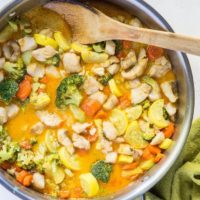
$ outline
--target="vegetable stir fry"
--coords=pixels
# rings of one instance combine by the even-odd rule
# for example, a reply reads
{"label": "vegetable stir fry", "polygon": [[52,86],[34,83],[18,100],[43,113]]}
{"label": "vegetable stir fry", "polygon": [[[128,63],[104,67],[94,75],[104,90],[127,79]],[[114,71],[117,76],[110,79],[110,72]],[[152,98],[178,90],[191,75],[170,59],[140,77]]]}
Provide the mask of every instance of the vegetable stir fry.
{"label": "vegetable stir fry", "polygon": [[[172,137],[175,131],[175,125],[178,95],[175,76],[169,59],[163,49],[153,46],[148,46],[127,41],[107,41],[95,44],[87,45],[72,42],[66,33],[66,29],[48,25],[45,20],[43,27],[34,16],[39,12],[49,16],[56,17],[50,11],[39,8],[39,11],[31,11],[20,18],[10,19],[8,24],[0,34],[1,53],[0,58],[0,166],[15,178],[20,183],[26,187],[31,187],[40,192],[56,197],[66,199],[72,197],[76,198],[101,196],[114,193],[141,177],[165,156],[165,150],[169,149],[173,142]],[[143,26],[139,19],[131,16],[127,17],[116,15],[115,19],[133,26]],[[59,26],[64,23],[60,16],[56,16]]]}

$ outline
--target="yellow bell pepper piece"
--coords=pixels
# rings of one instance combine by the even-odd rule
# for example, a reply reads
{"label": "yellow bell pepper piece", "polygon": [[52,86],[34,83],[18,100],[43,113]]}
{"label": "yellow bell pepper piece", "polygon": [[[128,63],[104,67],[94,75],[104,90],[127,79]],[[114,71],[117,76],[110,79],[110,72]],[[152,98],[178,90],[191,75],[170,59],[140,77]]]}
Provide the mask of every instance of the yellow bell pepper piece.
{"label": "yellow bell pepper piece", "polygon": [[133,161],[133,156],[124,155],[120,155],[118,158],[118,162],[123,163],[132,163]]}
{"label": "yellow bell pepper piece", "polygon": [[143,170],[148,170],[154,166],[154,164],[155,164],[153,160],[147,160],[145,161],[140,164],[140,168]]}
{"label": "yellow bell pepper piece", "polygon": [[111,79],[109,82],[109,87],[111,91],[114,95],[118,97],[122,96],[122,94],[117,85],[114,79]]}
{"label": "yellow bell pepper piece", "polygon": [[80,175],[80,180],[81,186],[84,191],[88,196],[88,197],[92,197],[96,195],[97,194],[99,190],[99,186],[97,181],[95,177],[90,173],[88,173]]}
{"label": "yellow bell pepper piece", "polygon": [[65,51],[69,50],[70,46],[69,42],[68,42],[62,33],[58,31],[57,30],[54,34],[55,41],[56,41],[59,47]]}
{"label": "yellow bell pepper piece", "polygon": [[172,140],[168,138],[166,138],[159,146],[160,148],[165,150],[169,148],[171,145],[173,141],[174,140]]}
{"label": "yellow bell pepper piece", "polygon": [[37,44],[41,45],[42,46],[51,46],[56,49],[58,46],[57,42],[53,39],[49,37],[42,34],[34,34],[34,38]]}
{"label": "yellow bell pepper piece", "polygon": [[86,45],[81,44],[77,42],[73,42],[71,45],[71,47],[74,51],[78,53],[82,53],[84,51],[88,51],[92,50],[91,47],[90,47]]}

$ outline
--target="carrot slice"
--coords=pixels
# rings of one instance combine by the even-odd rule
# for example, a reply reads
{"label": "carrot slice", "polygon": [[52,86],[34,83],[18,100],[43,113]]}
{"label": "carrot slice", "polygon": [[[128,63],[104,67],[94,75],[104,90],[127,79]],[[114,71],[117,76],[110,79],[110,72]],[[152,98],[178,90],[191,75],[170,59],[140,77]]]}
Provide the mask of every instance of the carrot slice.
{"label": "carrot slice", "polygon": [[122,43],[124,49],[128,49],[132,48],[132,42],[130,41],[125,41],[125,39]]}
{"label": "carrot slice", "polygon": [[100,112],[99,110],[95,116],[96,119],[106,119],[108,117],[108,113],[103,110],[100,110]]}
{"label": "carrot slice", "polygon": [[161,149],[159,147],[151,145],[147,145],[149,146],[147,147],[150,153],[155,154],[155,155],[161,153]]}
{"label": "carrot slice", "polygon": [[104,94],[108,96],[112,93],[111,92],[109,86],[105,86],[103,90]]}
{"label": "carrot slice", "polygon": [[171,137],[173,134],[175,130],[174,122],[173,124],[172,121],[164,131],[164,134],[166,138],[171,138]]}
{"label": "carrot slice", "polygon": [[30,82],[34,81],[33,80],[33,78],[31,76],[27,75],[26,74],[24,79],[29,81]]}
{"label": "carrot slice", "polygon": [[23,181],[26,176],[30,174],[26,171],[24,170],[23,170],[16,175],[16,180],[21,183],[23,184]]}
{"label": "carrot slice", "polygon": [[124,109],[130,106],[131,104],[130,93],[127,93],[125,94],[119,98],[119,103],[120,101],[119,105],[121,109]]}
{"label": "carrot slice", "polygon": [[32,89],[31,82],[29,80],[25,79],[19,84],[19,89],[16,96],[21,100],[23,101],[29,97],[31,93]]}
{"label": "carrot slice", "polygon": [[148,148],[145,148],[143,152],[142,159],[144,160],[148,160],[153,158],[154,157],[152,153],[150,152]]}
{"label": "carrot slice", "polygon": [[147,47],[147,52],[148,58],[151,60],[149,61],[154,61],[164,55],[164,49],[162,48],[150,45]]}
{"label": "carrot slice", "polygon": [[45,76],[39,80],[40,83],[44,83],[44,84],[48,83],[49,80],[47,76]]}
{"label": "carrot slice", "polygon": [[131,181],[137,180],[135,179],[138,179],[141,174],[136,174],[132,176],[129,178]]}
{"label": "carrot slice", "polygon": [[154,160],[155,163],[158,163],[164,156],[165,158],[165,155],[161,153],[160,153],[158,154],[157,154]]}
{"label": "carrot slice", "polygon": [[69,198],[70,194],[69,190],[63,190],[59,191],[58,195],[61,199],[65,199]]}
{"label": "carrot slice", "polygon": [[33,175],[29,174],[30,175],[25,176],[23,180],[23,183],[22,184],[27,187],[30,186],[33,178]]}
{"label": "carrot slice", "polygon": [[122,166],[122,169],[125,170],[131,170],[136,168],[139,164],[139,162],[134,162],[130,164],[126,164]]}
{"label": "carrot slice", "polygon": [[84,111],[87,116],[92,117],[96,114],[99,109],[100,111],[101,105],[97,100],[90,99],[92,98],[88,98],[86,99],[85,99],[81,106],[82,110]]}

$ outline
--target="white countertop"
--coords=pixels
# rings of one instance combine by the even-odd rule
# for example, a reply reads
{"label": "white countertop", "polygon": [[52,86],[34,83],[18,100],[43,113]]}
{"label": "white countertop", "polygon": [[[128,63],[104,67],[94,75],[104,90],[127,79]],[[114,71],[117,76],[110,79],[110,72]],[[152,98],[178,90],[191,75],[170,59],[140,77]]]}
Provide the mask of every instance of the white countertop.
{"label": "white countertop", "polygon": [[[200,1],[198,0],[146,0],[150,5],[160,12],[160,13],[168,22],[176,32],[193,35],[194,36],[200,36],[200,25],[199,21],[200,17],[200,10],[199,12],[200,5]],[[200,57],[188,55],[189,59],[193,73],[194,80],[195,86],[195,102],[199,102],[200,103]],[[6,200],[20,200],[0,185],[0,199]],[[197,103],[196,103],[194,115],[194,118],[197,118],[200,114],[200,104]],[[0,9],[3,7],[12,0],[0,0]]]}

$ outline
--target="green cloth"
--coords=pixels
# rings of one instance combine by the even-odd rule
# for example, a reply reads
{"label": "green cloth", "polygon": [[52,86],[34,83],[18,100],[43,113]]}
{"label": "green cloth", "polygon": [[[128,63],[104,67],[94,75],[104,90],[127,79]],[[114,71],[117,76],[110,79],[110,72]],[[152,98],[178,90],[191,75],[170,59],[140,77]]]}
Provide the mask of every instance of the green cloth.
{"label": "green cloth", "polygon": [[146,200],[160,200],[158,199],[167,200],[200,200],[200,119],[197,119],[193,124],[185,146],[176,162],[165,176],[151,191],[151,193],[146,193]]}

